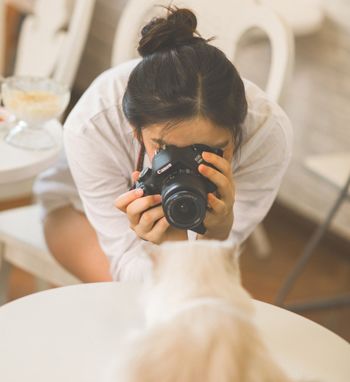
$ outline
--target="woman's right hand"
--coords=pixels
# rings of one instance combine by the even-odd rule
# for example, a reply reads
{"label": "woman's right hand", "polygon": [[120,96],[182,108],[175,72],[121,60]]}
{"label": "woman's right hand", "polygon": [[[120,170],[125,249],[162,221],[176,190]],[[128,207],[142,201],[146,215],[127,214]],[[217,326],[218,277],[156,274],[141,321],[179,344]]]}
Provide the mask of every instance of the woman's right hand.
{"label": "woman's right hand", "polygon": [[[179,230],[170,226],[164,215],[164,212],[161,203],[161,194],[153,195],[143,196],[143,189],[134,189],[123,194],[118,197],[115,202],[116,207],[127,215],[130,224],[130,228],[136,233],[138,237],[156,244],[160,244],[164,241],[175,240],[187,240],[187,232],[183,230]],[[139,172],[134,172],[132,177],[135,182],[138,178]]]}

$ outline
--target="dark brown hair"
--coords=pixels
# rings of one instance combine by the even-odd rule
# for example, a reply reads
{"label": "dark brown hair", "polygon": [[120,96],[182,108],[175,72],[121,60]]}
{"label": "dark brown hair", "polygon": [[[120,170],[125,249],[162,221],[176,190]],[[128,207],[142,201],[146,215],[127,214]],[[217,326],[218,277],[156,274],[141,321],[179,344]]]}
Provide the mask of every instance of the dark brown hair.
{"label": "dark brown hair", "polygon": [[123,111],[129,122],[136,130],[137,135],[141,137],[141,129],[156,123],[174,123],[200,116],[209,120],[219,127],[229,129],[232,133],[235,144],[235,153],[239,149],[242,138],[242,130],[241,125],[245,118],[247,111],[247,105],[243,83],[236,69],[222,51],[211,45],[196,32],[197,19],[191,10],[169,7],[167,16],[163,18],[156,18],[150,21],[142,30],[138,50],[143,58],[130,75],[123,99]]}

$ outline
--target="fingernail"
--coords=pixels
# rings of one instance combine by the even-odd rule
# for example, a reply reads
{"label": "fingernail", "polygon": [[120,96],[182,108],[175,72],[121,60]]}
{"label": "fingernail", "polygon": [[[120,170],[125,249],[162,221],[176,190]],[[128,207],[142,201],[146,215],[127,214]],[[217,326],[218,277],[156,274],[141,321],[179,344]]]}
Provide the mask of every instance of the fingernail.
{"label": "fingernail", "polygon": [[135,190],[136,195],[138,196],[142,196],[144,192],[142,188],[139,188]]}
{"label": "fingernail", "polygon": [[154,196],[154,201],[156,202],[160,202],[162,198],[161,199],[161,195],[157,194],[155,195]]}
{"label": "fingernail", "polygon": [[211,201],[215,200],[215,196],[211,193],[208,193],[208,200]]}
{"label": "fingernail", "polygon": [[211,153],[207,152],[203,152],[202,155],[203,159],[210,159],[211,155]]}
{"label": "fingernail", "polygon": [[200,164],[198,168],[199,171],[204,172],[206,171],[206,166],[202,164]]}

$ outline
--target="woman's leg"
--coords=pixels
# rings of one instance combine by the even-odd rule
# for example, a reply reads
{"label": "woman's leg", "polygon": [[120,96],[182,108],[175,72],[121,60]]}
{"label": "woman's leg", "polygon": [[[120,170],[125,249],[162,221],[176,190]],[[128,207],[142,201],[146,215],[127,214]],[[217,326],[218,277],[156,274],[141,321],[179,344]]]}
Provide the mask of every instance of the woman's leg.
{"label": "woman's leg", "polygon": [[48,214],[44,222],[44,231],[47,244],[52,254],[58,261],[58,262],[70,272],[84,282],[112,281],[112,278],[109,269],[109,263],[107,258],[101,249],[98,242],[96,233],[84,214],[76,210],[71,206],[67,206],[55,210]]}

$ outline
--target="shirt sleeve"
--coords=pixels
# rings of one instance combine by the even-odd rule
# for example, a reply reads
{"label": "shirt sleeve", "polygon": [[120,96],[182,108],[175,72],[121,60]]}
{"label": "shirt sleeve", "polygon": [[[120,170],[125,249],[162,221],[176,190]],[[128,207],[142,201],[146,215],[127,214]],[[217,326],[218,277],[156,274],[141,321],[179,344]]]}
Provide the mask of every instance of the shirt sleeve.
{"label": "shirt sleeve", "polygon": [[111,145],[111,137],[106,133],[107,129],[103,129],[103,124],[111,122],[99,119],[96,123],[90,121],[80,129],[71,128],[74,124],[74,120],[68,120],[64,130],[64,142],[70,169],[84,207],[85,214],[96,231],[102,249],[109,259],[111,266],[111,272],[114,280],[142,280],[149,276],[150,262],[141,249],[141,241],[130,228],[128,220],[125,214],[115,208],[114,204],[117,197],[128,190],[130,186],[130,177],[132,166],[132,159],[129,155],[133,148],[126,149],[127,142],[123,142],[123,139],[115,140]]}
{"label": "shirt sleeve", "polygon": [[283,176],[287,169],[291,157],[293,136],[291,123],[286,115],[278,105],[264,99],[262,107],[257,107],[250,111],[245,122],[246,131],[252,130],[245,138],[241,150],[237,155],[233,169],[233,174],[235,186],[234,224],[229,238],[237,243],[241,243],[251,234],[254,229],[265,217],[277,195]]}

